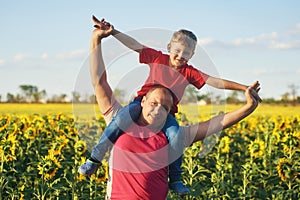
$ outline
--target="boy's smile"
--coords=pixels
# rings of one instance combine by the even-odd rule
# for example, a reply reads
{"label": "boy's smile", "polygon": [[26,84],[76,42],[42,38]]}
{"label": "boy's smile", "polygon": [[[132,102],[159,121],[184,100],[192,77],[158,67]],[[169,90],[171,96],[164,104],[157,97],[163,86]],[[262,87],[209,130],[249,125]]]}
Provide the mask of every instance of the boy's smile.
{"label": "boy's smile", "polygon": [[170,53],[170,60],[169,62],[170,66],[176,69],[178,69],[187,63],[188,61],[192,56],[195,50],[189,47],[188,47],[182,43],[178,42],[173,42],[168,45],[168,50]]}

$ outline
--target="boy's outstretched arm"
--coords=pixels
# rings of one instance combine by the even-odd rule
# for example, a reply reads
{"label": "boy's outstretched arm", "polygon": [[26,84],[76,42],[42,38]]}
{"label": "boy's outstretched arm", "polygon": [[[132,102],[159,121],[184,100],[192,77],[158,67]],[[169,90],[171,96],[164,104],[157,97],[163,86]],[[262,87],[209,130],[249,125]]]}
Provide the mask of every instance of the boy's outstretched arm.
{"label": "boy's outstretched arm", "polygon": [[[219,78],[210,76],[206,81],[206,85],[207,84],[213,87],[220,89],[236,90],[245,91],[248,87],[248,86],[235,82],[224,79]],[[257,98],[259,102],[262,102],[262,100],[259,96],[255,90],[251,89],[251,92],[253,96],[255,96],[256,100]]]}
{"label": "boy's outstretched arm", "polygon": [[259,101],[260,98],[258,98],[252,94],[251,90],[257,91],[255,92],[257,93],[260,89],[260,84],[256,81],[250,86],[245,90],[245,94],[246,98],[247,101],[245,105],[240,108],[237,109],[232,111],[225,114],[221,114],[214,117],[207,121],[198,123],[199,124],[191,125],[190,128],[190,132],[195,134],[195,138],[194,138],[193,142],[198,142],[196,141],[202,140],[206,137],[212,134],[216,133],[233,125],[240,121],[249,115],[255,110],[258,105]]}
{"label": "boy's outstretched arm", "polygon": [[[128,35],[121,32],[113,28],[112,34],[113,36],[127,47],[139,53],[140,53],[143,47],[143,45],[133,38]],[[93,16],[93,20],[95,24],[101,24],[102,20],[103,22],[104,20],[103,18],[100,22],[95,16]],[[112,27],[108,22],[105,23],[109,24]]]}
{"label": "boy's outstretched arm", "polygon": [[246,90],[248,86],[244,85],[231,81],[215,77],[211,76],[210,75],[206,81],[206,85],[207,84],[213,87],[220,89],[239,90],[244,91]]}

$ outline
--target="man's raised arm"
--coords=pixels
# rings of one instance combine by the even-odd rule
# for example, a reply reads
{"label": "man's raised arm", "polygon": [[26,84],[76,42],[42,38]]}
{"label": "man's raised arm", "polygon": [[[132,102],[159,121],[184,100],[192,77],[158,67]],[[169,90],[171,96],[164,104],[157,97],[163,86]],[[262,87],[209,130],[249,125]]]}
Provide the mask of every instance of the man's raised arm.
{"label": "man's raised arm", "polygon": [[115,99],[111,88],[107,81],[107,77],[106,72],[105,65],[103,60],[101,44],[102,39],[110,35],[113,29],[113,27],[108,24],[103,20],[96,24],[95,24],[90,43],[90,74],[95,93],[99,107],[101,112],[104,113],[109,109],[110,109]]}
{"label": "man's raised arm", "polygon": [[257,81],[247,88],[245,92],[246,99],[247,101],[245,105],[240,108],[237,109],[232,111],[225,114],[221,114],[214,117],[207,121],[198,123],[199,124],[191,125],[190,128],[190,133],[195,136],[193,140],[193,142],[198,142],[196,141],[202,140],[206,137],[227,128],[240,121],[249,115],[255,110],[258,105],[259,101],[260,103],[260,98],[256,95],[251,94],[251,90],[255,90],[257,93],[260,89],[260,85]]}

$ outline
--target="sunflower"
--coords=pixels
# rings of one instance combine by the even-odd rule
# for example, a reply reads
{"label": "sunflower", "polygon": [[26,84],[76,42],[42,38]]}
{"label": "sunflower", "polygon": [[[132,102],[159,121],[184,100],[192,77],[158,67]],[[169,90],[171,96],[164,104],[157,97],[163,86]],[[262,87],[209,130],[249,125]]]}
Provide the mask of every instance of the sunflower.
{"label": "sunflower", "polygon": [[4,147],[0,146],[0,159],[3,161],[5,161],[4,152],[3,148]]}
{"label": "sunflower", "polygon": [[16,145],[15,144],[11,144],[13,145],[8,149],[10,149],[10,153],[11,154],[7,155],[8,162],[9,161],[17,160],[15,152],[16,152]]}
{"label": "sunflower", "polygon": [[56,148],[52,148],[48,150],[48,154],[51,155],[52,155],[56,156],[61,154],[60,148],[59,150],[54,149]]}
{"label": "sunflower", "polygon": [[50,150],[48,150],[49,156],[52,152],[52,154],[57,155],[61,154],[63,155],[62,151],[69,141],[69,140],[66,136],[62,135],[58,136],[56,136],[54,142],[53,141],[52,146]]}
{"label": "sunflower", "polygon": [[263,155],[265,147],[264,142],[258,139],[253,140],[255,141],[251,141],[250,146],[249,144],[248,148],[250,151],[251,158],[252,157],[258,157]]}
{"label": "sunflower", "polygon": [[296,132],[294,132],[293,135],[295,139],[295,144],[299,149],[300,147],[300,131]]}
{"label": "sunflower", "polygon": [[33,127],[28,127],[25,132],[25,137],[28,139],[34,139],[36,135],[36,129]]}
{"label": "sunflower", "polygon": [[276,145],[280,142],[281,138],[280,133],[277,131],[273,130],[271,136],[271,140],[272,144]]}
{"label": "sunflower", "polygon": [[78,155],[82,155],[83,154],[86,152],[86,143],[84,141],[80,140],[79,140],[75,143],[74,147],[75,151]]}
{"label": "sunflower", "polygon": [[58,146],[60,146],[64,147],[68,144],[69,140],[65,135],[58,135],[60,136],[56,136],[55,140]]}
{"label": "sunflower", "polygon": [[78,173],[78,176],[77,174],[76,180],[80,182],[81,181],[86,180],[86,177],[82,174]]}
{"label": "sunflower", "polygon": [[282,181],[289,181],[294,180],[297,176],[298,172],[297,171],[293,169],[293,166],[291,161],[285,158],[281,158],[278,163],[276,168],[278,172],[278,174]]}
{"label": "sunflower", "polygon": [[15,135],[18,131],[19,130],[17,124],[15,123],[13,124],[14,130],[12,134]]}
{"label": "sunflower", "polygon": [[56,173],[57,172],[59,167],[61,166],[58,160],[53,154],[50,154],[42,158],[42,160],[39,164],[38,166],[39,174],[42,175],[43,175],[44,179],[48,180],[54,177]]}
{"label": "sunflower", "polygon": [[106,180],[108,177],[108,165],[107,161],[103,161],[101,166],[98,170],[97,173],[93,174],[91,177],[92,179],[96,181],[97,184],[101,183],[101,182]]}
{"label": "sunflower", "polygon": [[29,122],[28,116],[24,116],[26,115],[18,117],[20,118],[20,120],[18,124],[18,128],[23,132],[27,129]]}
{"label": "sunflower", "polygon": [[57,114],[55,119],[58,121],[60,120],[63,115],[61,112]]}
{"label": "sunflower", "polygon": [[4,147],[0,146],[0,157],[2,162],[7,162],[11,161],[16,160],[16,158],[13,151],[11,154],[10,151],[7,150],[7,148],[5,149],[2,148]]}
{"label": "sunflower", "polygon": [[219,147],[221,149],[221,153],[228,153],[230,149],[230,138],[227,136],[225,136],[221,139]]}
{"label": "sunflower", "polygon": [[16,146],[18,142],[16,139],[16,135],[12,134],[8,134],[7,137],[3,137],[1,141],[2,144],[0,152],[1,152],[0,155],[3,155],[3,161],[7,162],[11,161],[16,160]]}
{"label": "sunflower", "polygon": [[4,130],[5,129],[9,126],[11,117],[10,118],[10,114],[9,116],[8,114],[6,118],[1,117],[0,122],[0,131]]}
{"label": "sunflower", "polygon": [[289,152],[290,151],[290,147],[293,147],[300,148],[300,132],[294,131],[296,132],[290,133],[286,133],[282,139],[282,143],[283,143],[282,145],[285,152]]}

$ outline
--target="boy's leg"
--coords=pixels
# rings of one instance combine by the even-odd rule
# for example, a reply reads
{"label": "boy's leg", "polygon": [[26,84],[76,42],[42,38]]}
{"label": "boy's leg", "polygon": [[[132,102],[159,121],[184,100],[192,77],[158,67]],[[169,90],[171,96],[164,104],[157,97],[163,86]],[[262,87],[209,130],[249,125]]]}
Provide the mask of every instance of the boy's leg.
{"label": "boy's leg", "polygon": [[92,150],[91,158],[97,161],[102,161],[104,157],[106,152],[111,148],[117,139],[132,123],[137,121],[140,115],[141,111],[141,106],[139,100],[135,100],[126,106],[121,109],[106,128],[103,133],[97,145],[94,146]]}
{"label": "boy's leg", "polygon": [[182,183],[182,171],[181,167],[182,163],[182,155],[184,150],[183,137],[182,133],[180,132],[179,125],[176,120],[173,116],[169,114],[166,121],[165,125],[163,129],[168,139],[169,143],[169,162],[171,162],[169,165],[169,178],[170,182],[169,186],[175,193],[180,194],[186,194],[190,192],[188,188]]}
{"label": "boy's leg", "polygon": [[138,120],[141,110],[140,100],[135,100],[128,105],[122,108],[112,120],[109,124],[104,131],[97,144],[93,147],[92,151],[91,156],[83,165],[81,165],[78,171],[82,174],[88,176],[94,173],[99,167],[106,153],[113,145],[117,139],[123,132],[125,130],[134,122]]}

